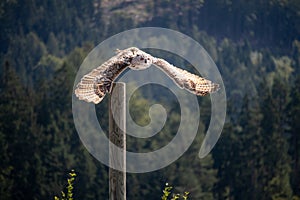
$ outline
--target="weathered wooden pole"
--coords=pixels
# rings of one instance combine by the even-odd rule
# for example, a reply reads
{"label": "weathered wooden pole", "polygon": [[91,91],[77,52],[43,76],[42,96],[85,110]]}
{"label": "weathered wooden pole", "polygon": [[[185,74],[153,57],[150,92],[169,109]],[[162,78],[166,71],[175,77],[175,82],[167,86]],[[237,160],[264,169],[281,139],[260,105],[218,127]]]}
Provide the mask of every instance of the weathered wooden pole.
{"label": "weathered wooden pole", "polygon": [[121,170],[121,171],[116,170],[109,167],[109,200],[126,200],[126,131],[126,98],[125,83],[113,83],[111,94],[109,100],[109,138],[112,143],[122,149],[121,153],[115,149],[111,143],[109,146],[109,160],[110,166],[117,164]]}

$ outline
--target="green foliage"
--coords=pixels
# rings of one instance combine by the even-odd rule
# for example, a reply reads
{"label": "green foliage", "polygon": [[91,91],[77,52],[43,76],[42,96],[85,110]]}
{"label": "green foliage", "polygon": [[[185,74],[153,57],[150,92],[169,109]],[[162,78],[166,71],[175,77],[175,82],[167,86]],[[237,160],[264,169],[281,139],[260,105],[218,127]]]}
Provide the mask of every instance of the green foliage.
{"label": "green foliage", "polygon": [[74,198],[73,199],[74,194],[73,193],[75,177],[77,176],[74,170],[70,170],[72,171],[68,174],[69,176],[69,178],[67,180],[67,185],[66,187],[67,191],[66,193],[62,191],[61,194],[61,198],[60,198],[56,196],[55,195],[54,200],[73,200]]}
{"label": "green foliage", "polygon": [[168,183],[166,183],[165,188],[163,190],[163,194],[161,198],[163,200],[169,200],[167,199],[173,200],[180,199],[181,196],[183,200],[187,200],[188,198],[189,192],[184,192],[184,193],[180,195],[181,194],[176,194],[172,193],[172,191],[173,187],[171,185],[170,187]]}

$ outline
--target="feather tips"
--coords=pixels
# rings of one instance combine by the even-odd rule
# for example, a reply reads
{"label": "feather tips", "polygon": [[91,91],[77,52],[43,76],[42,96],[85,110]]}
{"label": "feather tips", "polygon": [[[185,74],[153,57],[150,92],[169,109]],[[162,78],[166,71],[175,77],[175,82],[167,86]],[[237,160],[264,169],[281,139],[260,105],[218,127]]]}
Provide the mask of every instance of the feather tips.
{"label": "feather tips", "polygon": [[204,96],[208,94],[216,91],[219,89],[219,85],[212,82],[211,81],[193,74],[188,72],[185,70],[176,67],[170,64],[166,61],[162,59],[158,58],[157,58],[153,64],[154,64],[169,76],[179,87],[187,90],[192,93],[200,96]]}

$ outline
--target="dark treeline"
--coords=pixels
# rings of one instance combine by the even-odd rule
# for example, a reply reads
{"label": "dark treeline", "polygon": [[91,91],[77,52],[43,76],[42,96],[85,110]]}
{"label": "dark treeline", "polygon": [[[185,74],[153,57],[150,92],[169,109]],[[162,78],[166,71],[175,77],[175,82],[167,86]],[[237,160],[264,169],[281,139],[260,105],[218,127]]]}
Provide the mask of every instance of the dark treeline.
{"label": "dark treeline", "polygon": [[[230,0],[193,0],[175,1],[165,0],[143,1],[125,1],[91,0],[70,1],[13,0],[0,2],[0,125],[0,198],[4,200],[21,199],[50,199],[59,194],[66,185],[65,181],[68,171],[74,168],[78,176],[74,188],[75,199],[108,199],[108,168],[92,157],[81,143],[74,126],[71,101],[73,86],[77,70],[85,57],[93,47],[114,34],[131,28],[147,26],[158,26],[181,31],[198,41],[209,53],[219,68],[225,84],[228,100],[227,120],[221,137],[211,154],[201,161],[197,155],[210,117],[209,108],[210,104],[209,97],[199,98],[201,109],[201,121],[196,139],[186,153],[179,159],[168,167],[154,172],[141,174],[127,174],[128,184],[127,189],[128,199],[160,199],[162,189],[167,181],[175,186],[178,192],[191,191],[190,199],[246,199],[281,200],[300,199],[300,24],[300,2],[291,0],[244,1]],[[142,151],[160,148],[169,142],[177,131],[180,120],[180,114],[177,103],[163,98],[154,97],[154,101],[161,101],[168,110],[168,121],[160,134],[148,140],[128,139],[128,147],[133,151]],[[148,109],[151,103],[146,92],[136,92],[131,101],[132,108],[131,113],[138,124],[144,125],[149,123]],[[100,111],[107,110],[107,99],[96,108]],[[98,117],[107,125],[107,113],[100,112]]]}

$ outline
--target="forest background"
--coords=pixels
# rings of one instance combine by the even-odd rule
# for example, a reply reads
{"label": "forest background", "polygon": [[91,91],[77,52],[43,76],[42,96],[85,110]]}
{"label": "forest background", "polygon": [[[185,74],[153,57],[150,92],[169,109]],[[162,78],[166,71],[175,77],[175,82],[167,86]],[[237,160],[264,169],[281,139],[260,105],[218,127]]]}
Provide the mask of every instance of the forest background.
{"label": "forest background", "polygon": [[[190,199],[270,200],[300,199],[300,5],[298,0],[254,0],[250,1],[238,0],[156,0],[152,1],[66,0],[1,0],[0,5],[0,142],[0,197],[4,200],[27,199],[51,199],[66,186],[65,180],[67,173],[74,168],[77,174],[74,191],[75,199],[108,199],[108,168],[92,157],[83,146],[76,132],[72,116],[71,99],[76,72],[86,56],[96,45],[115,34],[133,28],[149,26],[168,28],[182,32],[199,42],[208,52],[218,67],[223,78],[227,95],[227,114],[226,123],[220,139],[209,156],[200,160],[197,156],[202,139],[210,119],[210,97],[198,98],[201,109],[201,121],[197,137],[186,153],[179,159],[164,169],[142,174],[127,174],[127,199],[160,199],[162,189],[167,182],[175,186],[176,192],[190,191]],[[133,151],[142,151],[160,148],[169,142],[177,131],[180,118],[180,113],[176,102],[163,97],[149,97],[149,91],[161,88],[147,88],[142,91],[137,91],[131,101],[131,114],[138,124],[145,125],[149,123],[148,110],[150,103],[154,100],[164,105],[169,112],[168,120],[161,133],[151,139],[139,140],[128,138],[128,148]],[[102,124],[107,124],[107,106],[107,99],[97,107]]]}

